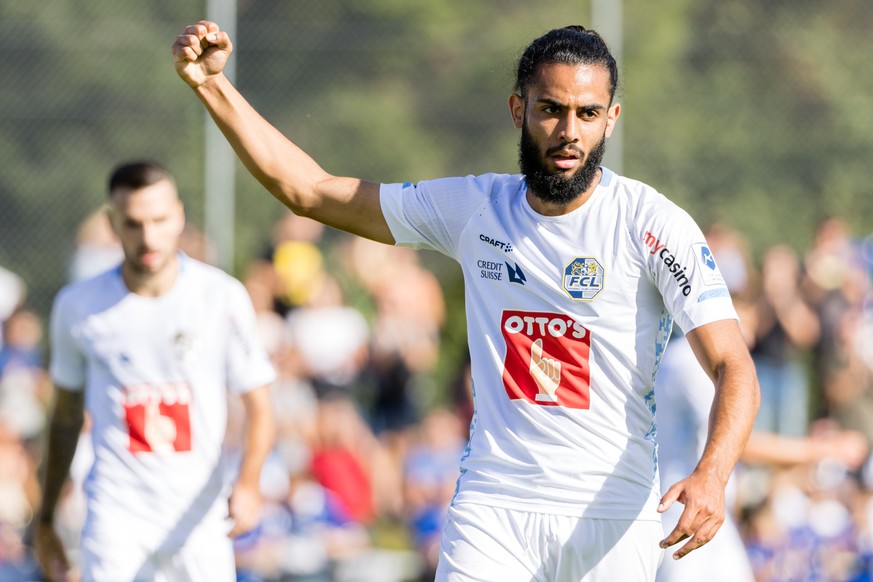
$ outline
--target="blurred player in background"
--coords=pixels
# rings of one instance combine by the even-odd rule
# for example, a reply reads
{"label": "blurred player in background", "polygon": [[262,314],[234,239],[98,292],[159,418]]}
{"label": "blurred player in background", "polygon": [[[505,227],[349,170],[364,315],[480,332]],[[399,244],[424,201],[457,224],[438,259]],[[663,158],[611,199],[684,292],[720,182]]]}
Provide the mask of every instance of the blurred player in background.
{"label": "blurred player in background", "polygon": [[[666,487],[693,469],[704,445],[709,427],[709,414],[714,394],[711,380],[699,365],[687,340],[681,333],[674,333],[660,364],[656,383],[657,409],[657,436],[661,483]],[[853,471],[858,470],[867,458],[868,448],[865,438],[861,433],[830,428],[804,436],[792,437],[769,431],[754,430],[740,459],[747,465],[784,467],[818,463],[824,460],[834,461]],[[736,511],[737,480],[732,477],[727,488],[728,510],[725,521],[714,540],[682,561],[665,560],[658,571],[657,582],[755,582],[755,577],[746,547],[732,513]],[[669,532],[679,520],[681,512],[675,506],[663,515],[664,532]],[[754,330],[745,336],[754,340]]]}
{"label": "blurred player in background", "polygon": [[[605,144],[619,116],[620,106],[614,99],[618,81],[617,64],[599,34],[577,26],[553,30],[532,42],[519,61],[515,91],[508,100],[513,123],[521,132],[521,174],[472,176],[401,184],[382,184],[333,176],[261,117],[221,72],[232,50],[231,40],[212,22],[189,25],[172,45],[177,73],[195,91],[250,172],[290,210],[346,231],[385,243],[437,250],[459,261],[464,273],[475,410],[469,442],[442,538],[437,581],[653,581],[665,547],[687,540],[673,555],[678,558],[710,541],[725,517],[724,488],[750,433],[759,398],[753,364],[740,332],[731,298],[699,228],[688,215],[650,187],[617,175],[600,165]],[[674,319],[687,334],[698,358],[716,385],[712,429],[701,458],[694,470],[660,495],[654,437],[654,374]],[[685,506],[677,526],[664,538],[658,514],[679,501]]]}
{"label": "blurred player in background", "polygon": [[[175,182],[167,171],[155,163],[137,162],[118,166],[109,177],[109,216],[125,252],[122,264],[96,277],[66,286],[56,298],[51,320],[51,375],[57,389],[49,431],[43,505],[36,537],[37,556],[51,580],[63,579],[70,564],[52,524],[54,512],[74,454],[85,410],[91,423],[94,461],[84,484],[88,510],[81,538],[81,572],[83,580],[114,582],[138,580],[232,581],[236,579],[231,539],[256,525],[260,509],[259,477],[262,464],[273,443],[274,429],[268,390],[275,373],[256,336],[253,307],[243,285],[220,270],[187,257],[178,248],[185,221]],[[243,457],[229,499],[226,485],[231,469],[223,464],[222,449],[226,426],[228,389],[241,395],[247,417]]]}

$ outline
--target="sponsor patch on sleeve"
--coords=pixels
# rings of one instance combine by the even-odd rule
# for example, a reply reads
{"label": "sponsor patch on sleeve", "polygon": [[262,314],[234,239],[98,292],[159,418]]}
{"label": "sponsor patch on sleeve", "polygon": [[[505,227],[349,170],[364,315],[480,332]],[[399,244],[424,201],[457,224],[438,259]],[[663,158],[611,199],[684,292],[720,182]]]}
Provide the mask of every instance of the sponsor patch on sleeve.
{"label": "sponsor patch on sleeve", "polygon": [[706,243],[696,243],[692,245],[693,253],[704,285],[709,286],[725,286],[725,282],[717,266],[714,256],[709,247]]}

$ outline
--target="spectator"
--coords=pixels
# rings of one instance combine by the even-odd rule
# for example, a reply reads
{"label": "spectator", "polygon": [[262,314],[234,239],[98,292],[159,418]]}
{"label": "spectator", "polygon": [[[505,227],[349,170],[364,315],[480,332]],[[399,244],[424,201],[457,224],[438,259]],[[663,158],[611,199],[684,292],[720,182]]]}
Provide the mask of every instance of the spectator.
{"label": "spectator", "polygon": [[19,433],[0,419],[0,582],[19,582],[23,580],[37,580],[40,575],[36,559],[26,541],[27,532],[38,506],[40,495],[40,489],[36,474],[36,464]]}
{"label": "spectator", "polygon": [[[24,303],[27,290],[25,283],[18,275],[0,266],[0,326],[2,326],[9,316]],[[2,341],[0,341],[0,346],[2,346]]]}
{"label": "spectator", "polygon": [[824,370],[824,398],[829,417],[833,418],[843,427],[860,431],[866,435],[870,443],[873,443],[873,314],[858,308],[846,311],[836,329],[833,355]]}
{"label": "spectator", "polygon": [[80,224],[78,228],[75,246],[69,269],[69,277],[70,281],[84,280],[97,275],[118,265],[123,259],[123,251],[117,237],[113,231],[105,209],[101,208],[87,216]]}
{"label": "spectator", "polygon": [[251,267],[259,272],[261,280],[270,284],[275,310],[284,317],[293,309],[316,300],[323,283],[322,278],[326,276],[323,266],[324,260],[319,244],[323,236],[324,226],[319,222],[285,211],[281,218],[274,225],[270,244],[259,259],[255,261]]}
{"label": "spectator", "polygon": [[288,337],[292,348],[299,359],[303,376],[312,382],[320,398],[336,391],[351,393],[357,385],[368,358],[370,335],[369,324],[359,311],[345,304],[343,294],[336,280],[326,276],[323,280],[319,293],[306,304],[297,307],[286,315]]}
{"label": "spectator", "polygon": [[37,314],[27,309],[21,308],[11,314],[3,328],[3,341],[0,350],[0,420],[15,430],[32,446],[38,441],[45,426],[46,412],[51,396],[51,384],[45,372],[42,349],[42,323]]}
{"label": "spectator", "polygon": [[311,470],[318,482],[335,497],[346,520],[351,520],[364,525],[371,525],[376,517],[376,504],[375,479],[378,475],[374,469],[379,456],[379,444],[370,432],[351,399],[344,395],[336,393],[320,401],[318,413],[318,437],[312,453]]}
{"label": "spectator", "polygon": [[791,436],[802,436],[807,434],[810,404],[809,356],[819,337],[819,321],[816,312],[807,302],[801,290],[801,264],[797,253],[786,245],[774,245],[764,253],[761,270],[761,286],[756,303],[756,337],[752,352],[761,388],[761,404],[755,426],[757,430],[775,432]]}
{"label": "spectator", "polygon": [[445,520],[445,515],[455,488],[458,477],[458,463],[464,451],[466,440],[463,427],[459,417],[449,409],[435,408],[427,413],[416,431],[414,440],[406,455],[404,466],[405,511],[415,546],[422,558],[424,570],[421,580],[433,580],[439,556],[439,541]]}
{"label": "spectator", "polygon": [[734,299],[745,300],[750,299],[756,283],[756,272],[752,263],[747,243],[743,236],[735,230],[722,223],[716,222],[705,231],[705,236],[731,294]]}

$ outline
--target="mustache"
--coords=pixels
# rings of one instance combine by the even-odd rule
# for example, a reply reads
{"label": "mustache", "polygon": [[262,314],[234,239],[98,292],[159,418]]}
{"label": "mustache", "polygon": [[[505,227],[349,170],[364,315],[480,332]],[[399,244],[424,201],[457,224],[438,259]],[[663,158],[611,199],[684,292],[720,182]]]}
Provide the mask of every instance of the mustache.
{"label": "mustache", "polygon": [[551,156],[560,152],[564,152],[571,151],[577,153],[580,159],[585,157],[585,153],[577,146],[569,143],[565,143],[560,145],[547,149],[546,154],[547,156]]}

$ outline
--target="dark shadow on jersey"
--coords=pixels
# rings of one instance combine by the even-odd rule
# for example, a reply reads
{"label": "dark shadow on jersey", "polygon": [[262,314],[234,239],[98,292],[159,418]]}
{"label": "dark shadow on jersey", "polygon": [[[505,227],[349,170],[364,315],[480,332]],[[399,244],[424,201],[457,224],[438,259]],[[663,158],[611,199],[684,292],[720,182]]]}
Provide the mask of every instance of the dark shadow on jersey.
{"label": "dark shadow on jersey", "polygon": [[[639,493],[635,498],[619,500],[621,513],[641,516],[649,498],[649,486],[654,482],[655,492],[659,491],[660,486],[657,469],[657,449],[655,443],[655,422],[654,379],[651,371],[636,370],[634,364],[626,360],[618,360],[637,374],[649,374],[644,379],[651,392],[642,396],[635,393],[625,393],[624,409],[625,427],[616,427],[616,435],[631,434],[631,419],[635,417],[637,426],[650,426],[649,433],[632,435],[637,441],[632,447],[643,447],[648,453],[649,466],[642,467],[631,460],[641,458],[639,448],[632,455],[630,447],[625,448],[611,473],[606,476],[603,485],[595,495],[590,507],[604,508],[615,502],[615,492],[625,490],[630,482],[619,475],[630,474],[636,477],[635,483]],[[596,542],[607,550],[596,554],[588,548],[579,546],[579,538],[572,536],[573,544],[557,544],[545,555],[555,555],[574,556],[580,552],[591,552],[582,560],[574,560],[582,565],[581,570],[572,572],[570,579],[581,579],[596,568],[606,553],[610,553],[628,531],[626,527],[612,533],[612,538],[602,537],[612,532],[603,532]],[[555,579],[555,572],[546,571],[546,564],[531,578],[531,582],[542,582]],[[649,293],[652,289],[646,289],[646,281],[642,279],[636,293]],[[661,551],[657,547],[661,537],[651,540],[655,551]],[[581,515],[580,526],[583,520],[592,518],[587,510]],[[568,413],[559,408],[551,408],[554,414]],[[605,363],[604,358],[598,358],[597,365],[603,367]],[[593,395],[599,389],[594,384],[590,389]],[[631,560],[637,558],[627,555],[624,559]],[[648,349],[643,346],[637,346],[637,350]],[[638,312],[638,319],[644,316],[642,312]],[[620,357],[615,352],[612,357]],[[592,359],[597,356],[592,352]],[[602,519],[602,514],[595,519]],[[630,525],[632,521],[624,520]]]}
{"label": "dark shadow on jersey", "polygon": [[[170,530],[163,541],[152,553],[149,557],[161,559],[176,554],[188,542],[192,532],[202,524],[218,498],[223,498],[223,463],[219,461],[210,475],[204,486],[191,501],[187,510],[180,515],[176,523]],[[155,575],[144,563],[137,572],[134,580],[146,580]],[[223,522],[217,520],[212,524],[216,527],[223,527]]]}

